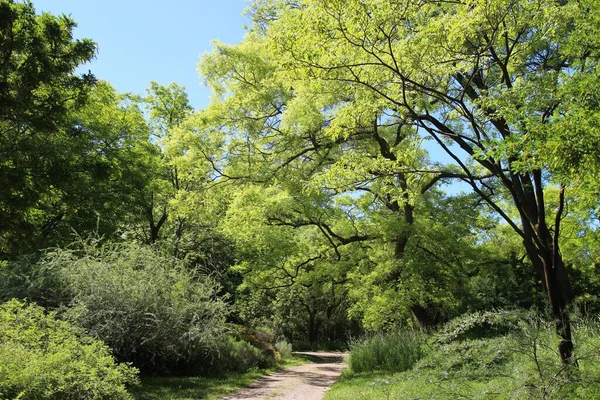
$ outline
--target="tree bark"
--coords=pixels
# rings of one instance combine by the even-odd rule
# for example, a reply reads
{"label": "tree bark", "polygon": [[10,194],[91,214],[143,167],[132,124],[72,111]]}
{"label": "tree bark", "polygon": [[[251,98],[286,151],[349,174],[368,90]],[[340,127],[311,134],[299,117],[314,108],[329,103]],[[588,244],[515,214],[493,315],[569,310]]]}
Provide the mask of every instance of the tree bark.
{"label": "tree bark", "polygon": [[571,360],[573,348],[570,317],[567,308],[571,300],[571,292],[569,279],[559,247],[560,224],[564,207],[564,186],[560,188],[559,205],[555,215],[554,230],[550,230],[547,223],[541,171],[536,169],[532,174],[533,179],[527,175],[520,175],[513,179],[513,199],[521,217],[524,243],[528,257],[540,275],[546,288],[550,305],[550,310],[556,324],[556,333],[561,339],[558,350],[562,362],[568,364]]}
{"label": "tree bark", "polygon": [[418,304],[411,306],[410,310],[414,326],[418,328],[422,331],[427,332],[435,323],[435,319],[431,315],[431,314],[426,308]]}
{"label": "tree bark", "polygon": [[309,341],[310,343],[314,343],[317,341],[319,328],[315,313],[313,312],[309,312],[308,331],[308,335]]}

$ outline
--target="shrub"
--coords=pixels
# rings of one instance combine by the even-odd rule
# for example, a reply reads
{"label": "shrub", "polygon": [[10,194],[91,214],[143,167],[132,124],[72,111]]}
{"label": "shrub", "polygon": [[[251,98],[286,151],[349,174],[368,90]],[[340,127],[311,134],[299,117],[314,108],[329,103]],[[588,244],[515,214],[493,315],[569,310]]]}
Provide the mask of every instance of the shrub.
{"label": "shrub", "polygon": [[35,254],[30,254],[21,256],[13,260],[0,261],[0,302],[4,302],[14,298],[25,299],[47,308],[56,308],[62,304],[68,303],[70,299],[65,283],[61,279],[54,270],[49,270],[38,263],[39,255]]}
{"label": "shrub", "polygon": [[374,335],[352,345],[350,351],[350,358],[349,365],[354,372],[373,371],[378,370],[394,372],[404,371],[410,369],[424,354],[423,348],[425,341],[425,335],[418,331],[406,330],[404,331],[396,331],[378,334]]}
{"label": "shrub", "polygon": [[267,328],[252,328],[240,325],[230,325],[231,335],[226,342],[221,344],[217,362],[221,370],[245,371],[254,368],[267,368],[273,366],[281,359],[281,355],[276,351],[274,343],[274,335]]}
{"label": "shrub", "polygon": [[[518,399],[568,399],[595,398],[600,391],[600,362],[600,328],[596,320],[586,320],[574,322],[573,327],[576,342],[575,355],[577,364],[566,365],[561,363],[556,352],[558,341],[552,322],[523,311],[527,318],[518,320],[515,313],[508,319],[496,316],[503,323],[491,325],[508,328],[505,334],[498,334],[498,330],[483,333],[477,338],[474,333],[483,325],[479,322],[473,325],[478,329],[456,329],[457,326],[465,327],[472,326],[468,321],[482,321],[482,314],[461,316],[444,327],[442,338],[450,338],[449,332],[457,333],[452,341],[436,340],[426,356],[415,365],[414,375],[429,381],[435,381],[437,391],[446,393],[448,398],[500,398],[504,395]],[[469,332],[468,339],[463,333]]]}
{"label": "shrub", "polygon": [[437,343],[446,344],[456,341],[471,339],[478,339],[488,337],[502,336],[510,332],[514,332],[520,330],[522,323],[532,318],[532,314],[525,310],[499,310],[495,311],[475,312],[462,315],[445,324],[436,336]]}
{"label": "shrub", "polygon": [[416,370],[432,370],[443,371],[445,377],[452,378],[462,378],[475,379],[494,376],[512,359],[514,342],[505,337],[497,337],[499,338],[476,339],[472,339],[441,345],[418,362],[416,365]]}
{"label": "shrub", "polygon": [[111,355],[110,350],[104,343],[84,335],[82,330],[56,318],[55,313],[45,314],[43,308],[32,304],[28,305],[16,299],[0,305],[0,398],[49,399],[130,399],[125,386],[136,382],[136,370],[124,364],[117,365]]}
{"label": "shrub", "polygon": [[275,360],[270,358],[259,349],[242,339],[238,339],[230,336],[220,347],[219,356],[215,363],[219,372],[232,371],[244,372],[254,368],[265,368],[273,365]]}
{"label": "shrub", "polygon": [[292,344],[291,344],[284,340],[282,340],[275,343],[275,349],[280,355],[282,358],[290,357],[292,352]]}
{"label": "shrub", "polygon": [[92,243],[84,243],[79,251],[59,249],[47,253],[41,262],[45,268],[53,270],[68,286],[72,299],[71,306],[65,313],[66,318],[89,331],[93,335],[103,340],[112,348],[119,359],[129,361],[146,371],[165,373],[195,373],[210,370],[210,362],[226,330],[225,319],[228,313],[228,305],[216,296],[218,285],[208,277],[194,276],[180,265],[178,260],[160,255],[151,248],[134,244],[106,244],[98,247]]}

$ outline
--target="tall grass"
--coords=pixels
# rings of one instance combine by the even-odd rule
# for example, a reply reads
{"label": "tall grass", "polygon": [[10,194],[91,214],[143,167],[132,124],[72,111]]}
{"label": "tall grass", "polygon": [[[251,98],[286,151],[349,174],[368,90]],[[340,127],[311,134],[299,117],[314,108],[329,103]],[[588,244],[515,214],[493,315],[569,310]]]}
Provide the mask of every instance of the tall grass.
{"label": "tall grass", "polygon": [[553,321],[522,310],[515,312],[504,311],[468,314],[451,321],[429,337],[425,348],[423,336],[415,332],[413,344],[409,332],[399,332],[373,336],[353,346],[350,363],[353,369],[340,379],[327,394],[327,400],[382,399],[388,398],[411,399],[538,399],[551,400],[600,399],[600,318],[596,316],[583,318],[574,315],[573,322],[575,349],[573,363],[566,365],[561,363],[556,350],[559,339],[555,334]]}
{"label": "tall grass", "polygon": [[396,331],[376,334],[353,344],[351,347],[349,364],[353,372],[378,371],[400,372],[410,369],[424,354],[423,348],[425,341],[425,335],[419,331],[409,330]]}

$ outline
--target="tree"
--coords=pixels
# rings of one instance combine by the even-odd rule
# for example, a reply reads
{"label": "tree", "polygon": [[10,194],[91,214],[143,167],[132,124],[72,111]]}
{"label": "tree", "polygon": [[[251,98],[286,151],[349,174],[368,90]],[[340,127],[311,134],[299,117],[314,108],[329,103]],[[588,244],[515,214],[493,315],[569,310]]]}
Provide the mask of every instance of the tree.
{"label": "tree", "polygon": [[89,73],[78,76],[74,72],[77,67],[93,58],[96,44],[89,40],[73,40],[72,32],[76,24],[71,18],[64,16],[57,17],[47,14],[37,16],[31,2],[19,3],[12,0],[1,0],[0,5],[0,102],[0,184],[3,189],[0,195],[0,212],[3,216],[0,225],[0,254],[11,254],[20,241],[27,241],[33,235],[46,235],[61,216],[45,213],[46,203],[62,185],[63,159],[67,157],[64,146],[77,134],[66,129],[68,115],[83,104],[88,93],[95,83],[95,77]]}
{"label": "tree", "polygon": [[210,215],[214,209],[208,210],[210,201],[206,197],[206,189],[211,182],[209,156],[216,152],[211,140],[196,129],[198,115],[194,115],[184,88],[174,83],[167,86],[152,82],[144,101],[148,114],[153,146],[157,155],[156,162],[152,171],[153,177],[139,197],[138,207],[144,218],[144,227],[138,230],[146,243],[155,243],[161,240],[168,245],[175,256],[184,258],[196,252],[202,245],[202,240],[214,238],[215,233],[205,234],[214,224]]}
{"label": "tree", "polygon": [[[315,343],[318,339],[326,339],[332,342],[346,340],[351,326],[347,317],[348,302],[346,273],[353,265],[350,251],[343,253],[343,258],[339,259],[331,246],[316,224],[306,223],[296,226],[287,219],[290,215],[307,216],[311,211],[322,214],[328,213],[337,214],[337,218],[329,216],[328,221],[339,220],[340,213],[332,207],[310,207],[316,196],[294,197],[281,188],[256,185],[245,185],[237,188],[235,195],[220,226],[225,235],[235,241],[237,263],[232,269],[242,275],[244,279],[238,289],[237,307],[240,318],[249,324],[269,321],[290,340]],[[294,210],[303,208],[307,213],[298,213]]]}
{"label": "tree", "polygon": [[[597,16],[597,1],[472,1],[464,3],[429,1],[425,2],[337,1],[306,0],[294,2],[257,2],[254,9],[255,26],[247,41],[260,42],[279,82],[285,82],[294,101],[286,105],[285,114],[300,113],[306,104],[316,103],[310,118],[329,122],[318,127],[332,141],[349,137],[356,126],[365,126],[375,119],[412,127],[420,135],[430,137],[447,155],[438,161],[448,164],[443,168],[447,176],[462,180],[521,237],[528,257],[545,284],[552,313],[557,321],[557,332],[561,338],[558,354],[565,363],[571,358],[573,346],[567,306],[571,297],[569,281],[560,250],[561,224],[565,211],[565,202],[573,184],[566,168],[577,168],[579,154],[595,161],[596,153],[588,145],[597,141],[599,132],[593,128],[595,97],[585,89],[584,99],[574,97],[574,87],[598,87]],[[582,117],[588,129],[569,130]],[[557,201],[549,201],[547,192],[555,188]],[[573,150],[573,143],[584,143]],[[514,208],[517,218],[510,217]]]}
{"label": "tree", "polygon": [[[453,226],[456,236],[444,236],[444,226],[433,221],[445,212],[432,211],[432,200],[451,201],[433,190],[438,183],[454,174],[429,163],[426,152],[419,148],[420,139],[409,125],[357,109],[345,136],[331,138],[326,131],[334,118],[332,114],[322,115],[321,110],[331,98],[332,93],[314,93],[309,99],[299,95],[312,89],[295,80],[294,87],[278,73],[278,62],[268,59],[263,38],[255,37],[237,46],[218,45],[216,51],[204,57],[200,68],[217,96],[203,114],[199,131],[225,135],[225,159],[213,161],[212,165],[221,182],[232,183],[236,194],[225,219],[228,235],[238,241],[246,236],[251,249],[238,257],[246,286],[279,292],[285,287],[297,294],[307,292],[299,286],[316,288],[325,285],[339,286],[335,293],[353,296],[352,318],[362,317],[365,327],[376,330],[402,323],[411,315],[416,325],[425,328],[448,317],[457,310],[461,266],[458,256],[450,259],[444,255],[460,246],[459,241],[472,234],[467,227],[476,216],[475,206],[464,203],[472,214]],[[449,279],[431,279],[435,275]],[[261,248],[263,242],[271,247]]]}
{"label": "tree", "polygon": [[[325,107],[332,94],[315,94],[309,99],[297,94],[310,89],[301,84],[289,89],[290,83],[277,74],[277,63],[269,60],[265,53],[264,40],[255,38],[238,46],[218,45],[217,51],[205,57],[200,67],[215,92],[220,94],[205,113],[214,117],[205,122],[203,129],[220,130],[227,138],[227,159],[216,170],[223,180],[244,184],[249,182],[281,188],[293,197],[296,205],[290,204],[280,214],[271,216],[271,224],[292,227],[299,230],[316,229],[325,241],[327,257],[340,260],[349,258],[351,243],[377,243],[384,253],[392,254],[384,279],[398,290],[400,276],[405,269],[407,244],[415,231],[415,208],[437,183],[452,175],[428,164],[426,153],[418,147],[419,138],[410,126],[359,109],[344,136],[333,138],[327,135],[327,127],[334,119],[328,115],[321,115],[320,107]],[[414,303],[413,308],[420,311],[422,324],[431,324],[434,318],[428,318],[425,306]],[[314,258],[315,254],[306,254],[307,259]],[[341,223],[346,218],[352,223]]]}
{"label": "tree", "polygon": [[124,231],[130,229],[129,225],[141,219],[136,211],[145,188],[152,182],[155,172],[159,167],[160,156],[155,146],[149,140],[150,130],[142,110],[139,97],[128,94],[119,94],[108,82],[100,81],[90,92],[85,105],[70,115],[68,130],[72,135],[63,146],[68,157],[63,162],[64,173],[62,186],[55,202],[61,206],[63,217],[55,229],[54,237],[61,235],[68,240],[69,230],[75,230],[82,236],[93,231],[108,238],[113,238]]}

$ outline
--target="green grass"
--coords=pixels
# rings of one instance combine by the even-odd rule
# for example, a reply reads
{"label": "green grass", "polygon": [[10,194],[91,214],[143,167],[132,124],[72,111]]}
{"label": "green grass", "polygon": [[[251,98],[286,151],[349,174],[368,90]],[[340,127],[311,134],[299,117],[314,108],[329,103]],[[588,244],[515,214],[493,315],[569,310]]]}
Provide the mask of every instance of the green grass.
{"label": "green grass", "polygon": [[[575,356],[579,366],[566,366],[560,362],[556,350],[558,340],[552,329],[553,325],[540,320],[522,321],[518,329],[492,337],[470,338],[441,341],[439,335],[432,335],[423,349],[422,357],[407,370],[398,372],[395,367],[363,354],[369,348],[377,350],[384,345],[394,348],[394,336],[387,336],[385,341],[368,339],[354,347],[359,358],[378,366],[380,370],[345,371],[327,394],[325,400],[416,399],[494,399],[505,400],[545,399],[549,400],[600,399],[600,323],[597,319],[576,321],[573,325],[576,343]],[[391,358],[397,357],[390,353]]]}
{"label": "green grass", "polygon": [[230,373],[220,377],[141,377],[141,386],[131,389],[135,399],[140,400],[170,399],[175,400],[218,399],[234,392],[250,384],[261,377],[281,369],[306,363],[311,361],[304,356],[294,355],[281,361],[275,368],[267,369],[259,369],[244,373]]}
{"label": "green grass", "polygon": [[382,372],[369,372],[355,373],[348,371],[342,375],[326,395],[325,400],[364,400],[397,399],[434,399],[438,400],[457,399],[507,399],[516,399],[504,390],[511,381],[508,377],[482,381],[461,379],[453,380],[445,379],[442,375],[412,371],[396,373]]}
{"label": "green grass", "polygon": [[368,337],[361,341],[352,345],[349,361],[349,364],[353,371],[358,372],[364,372],[380,370],[395,372],[400,372],[410,369],[423,355],[423,345],[426,339],[423,333],[412,330],[403,330],[401,331],[378,334]]}

